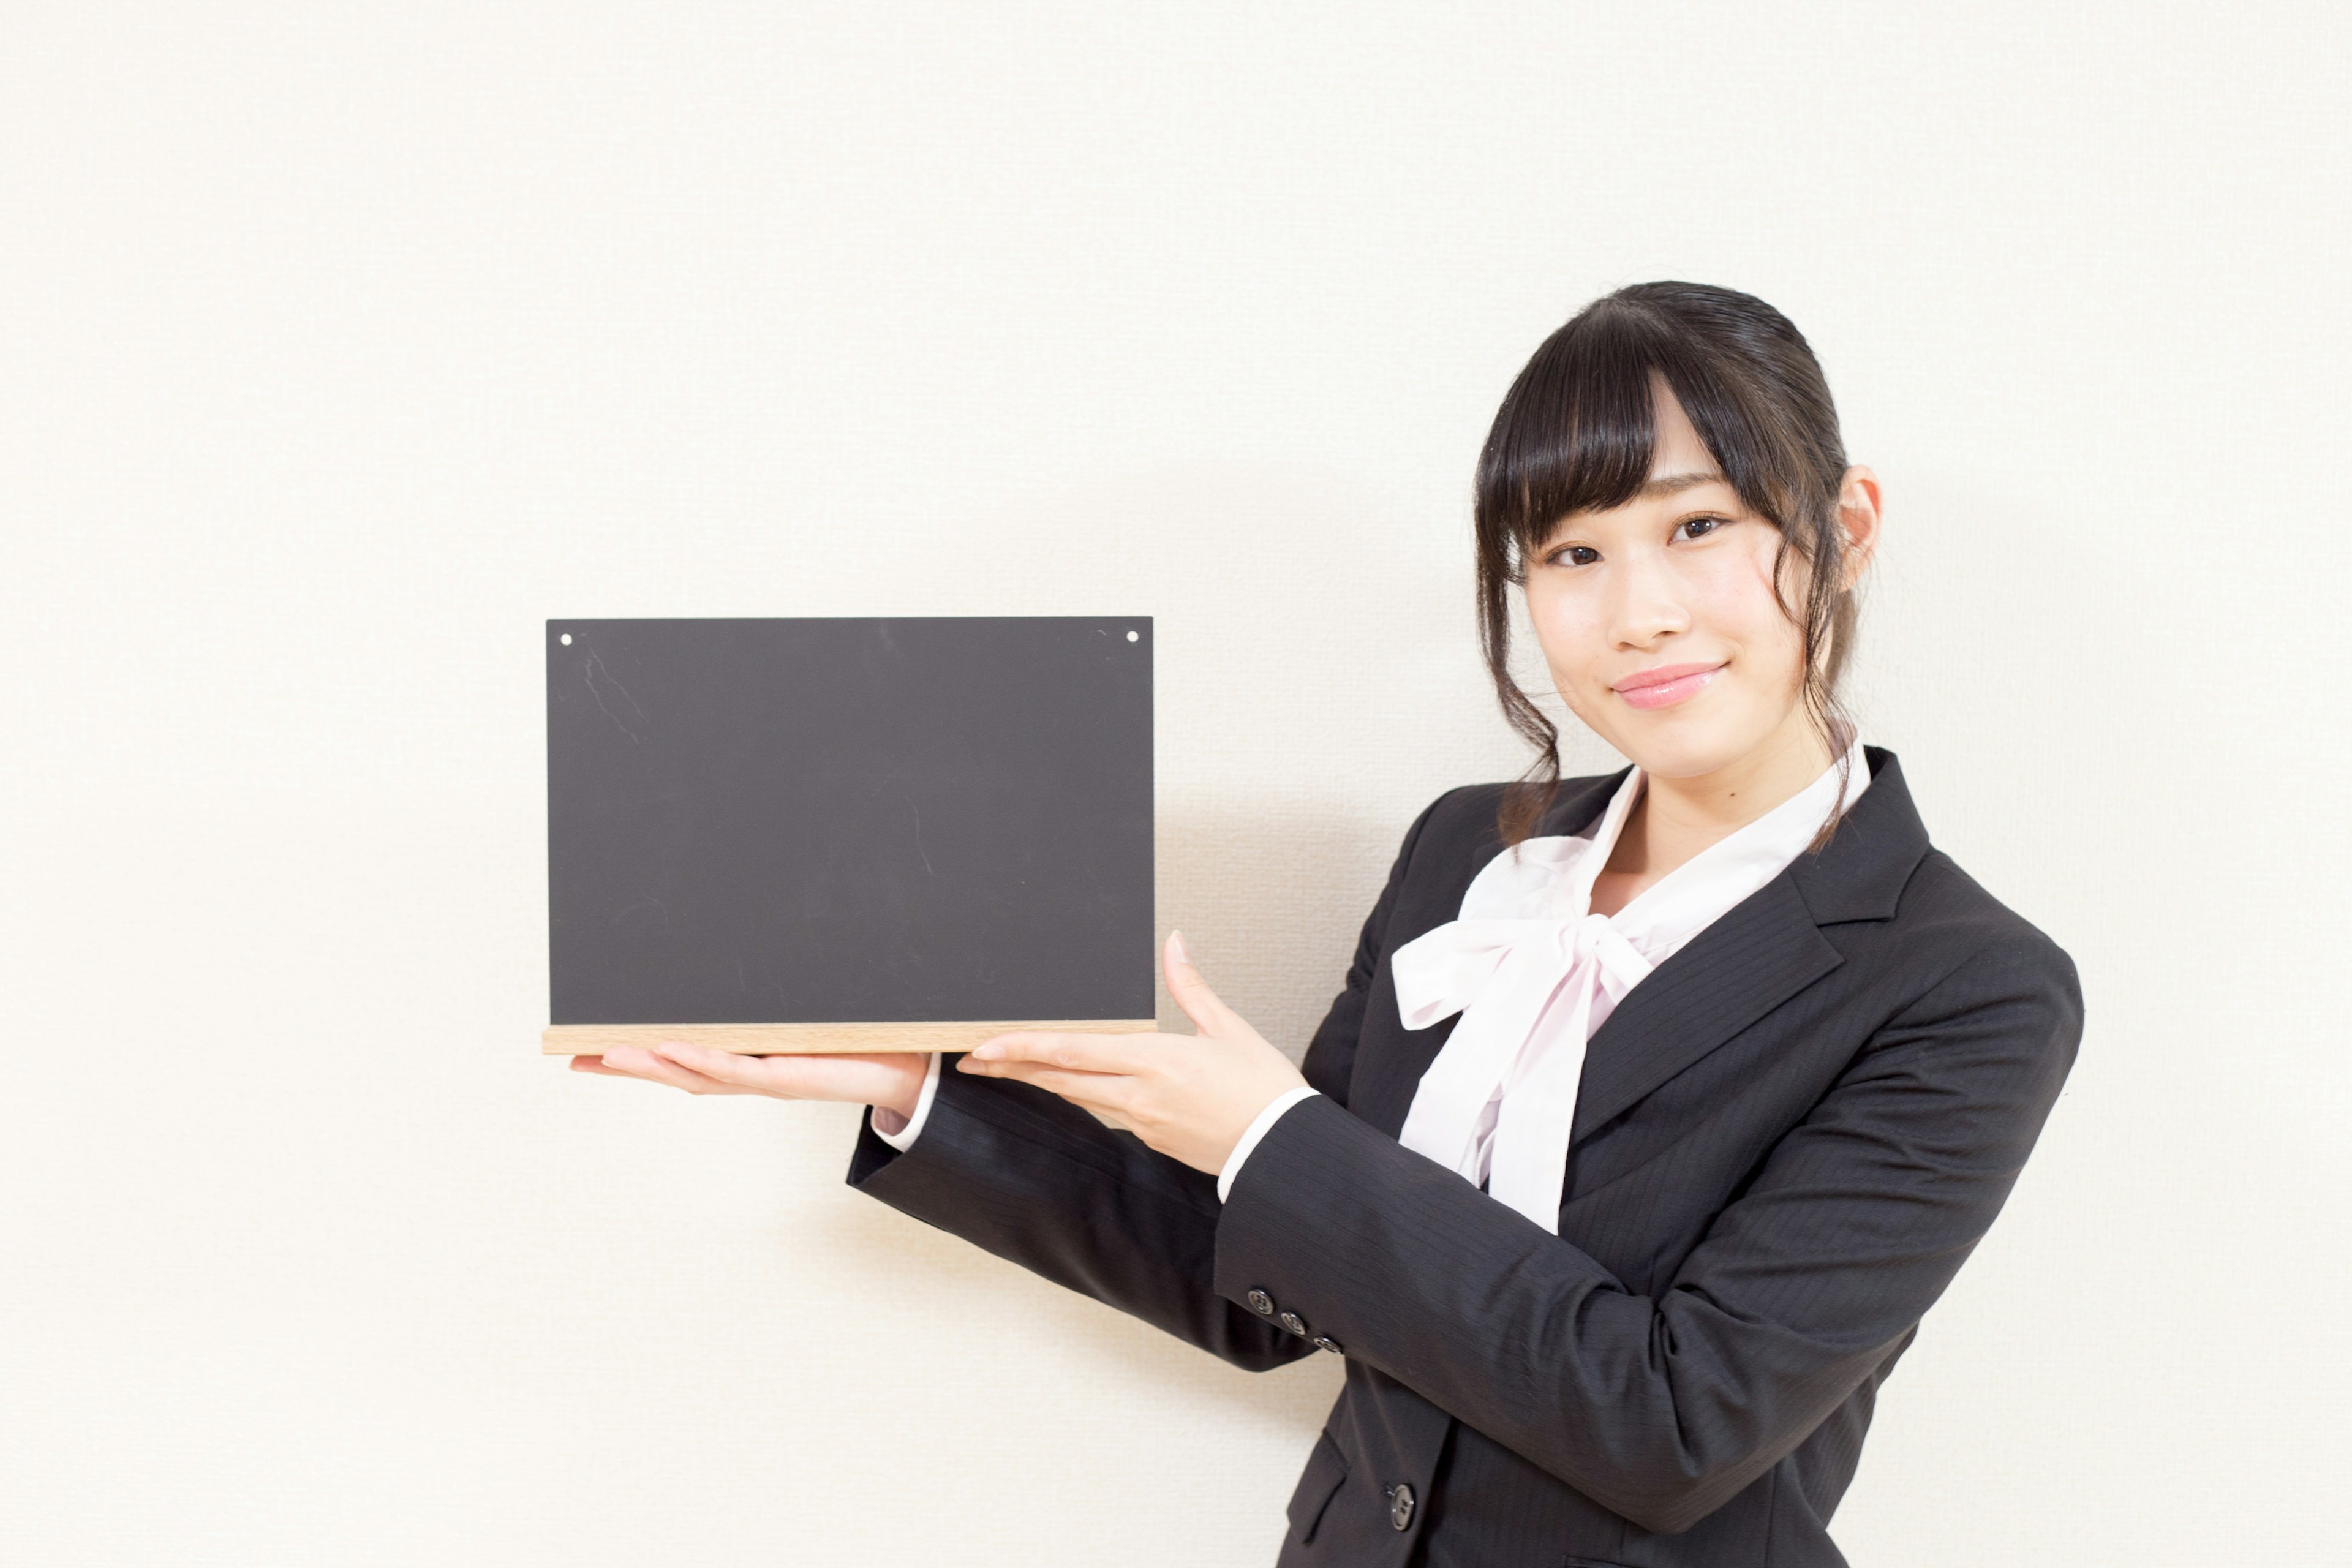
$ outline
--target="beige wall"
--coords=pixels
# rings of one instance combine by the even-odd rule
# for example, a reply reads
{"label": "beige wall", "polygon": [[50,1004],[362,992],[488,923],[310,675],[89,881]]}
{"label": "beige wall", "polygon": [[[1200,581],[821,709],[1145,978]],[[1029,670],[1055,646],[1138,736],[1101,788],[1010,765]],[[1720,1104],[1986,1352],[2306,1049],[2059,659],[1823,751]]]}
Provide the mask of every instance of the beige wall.
{"label": "beige wall", "polygon": [[1279,1040],[1303,1043],[1409,816],[1440,789],[1516,768],[1470,639],[1465,500],[1476,441],[1517,365],[1576,304],[1617,283],[1675,275],[1759,291],[1809,331],[1892,508],[1857,694],[1945,848],[2076,955],[2091,1009],[2082,1063],[2008,1212],[1895,1375],[1837,1532],[1860,1564],[2147,1564],[2337,1561],[2347,1433],[2345,697],[2347,29],[2335,6],[1663,7],[12,7],[0,30],[0,1556],[23,1564],[1214,1564],[1265,1562],[1337,1368],[1249,1377],[926,1230],[841,1185],[854,1119],[840,1110],[691,1100],[566,1074],[534,1052],[545,1005],[540,620],[559,616],[1146,612],[1158,617],[1161,903],[1231,1001]]}

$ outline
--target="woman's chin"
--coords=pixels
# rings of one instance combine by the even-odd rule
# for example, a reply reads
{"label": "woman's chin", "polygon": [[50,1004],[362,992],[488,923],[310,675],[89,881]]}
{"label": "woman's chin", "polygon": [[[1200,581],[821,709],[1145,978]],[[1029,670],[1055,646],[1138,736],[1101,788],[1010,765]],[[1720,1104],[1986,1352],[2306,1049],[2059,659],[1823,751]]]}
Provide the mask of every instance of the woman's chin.
{"label": "woman's chin", "polygon": [[1716,717],[1669,710],[1642,715],[1637,722],[1620,726],[1621,735],[1613,737],[1618,750],[1654,779],[1693,779],[1713,774],[1738,762],[1754,750],[1759,738],[1742,726],[1734,733]]}

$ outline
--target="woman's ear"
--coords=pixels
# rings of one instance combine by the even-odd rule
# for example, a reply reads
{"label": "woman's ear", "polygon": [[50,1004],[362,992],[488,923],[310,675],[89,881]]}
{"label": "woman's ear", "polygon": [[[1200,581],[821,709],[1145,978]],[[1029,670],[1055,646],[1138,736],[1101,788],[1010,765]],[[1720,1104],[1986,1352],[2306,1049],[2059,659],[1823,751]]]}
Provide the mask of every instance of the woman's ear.
{"label": "woman's ear", "polygon": [[1841,592],[1852,592],[1874,555],[1880,537],[1883,519],[1881,488],[1873,469],[1859,465],[1847,468],[1842,480],[1838,507],[1839,523],[1845,539]]}

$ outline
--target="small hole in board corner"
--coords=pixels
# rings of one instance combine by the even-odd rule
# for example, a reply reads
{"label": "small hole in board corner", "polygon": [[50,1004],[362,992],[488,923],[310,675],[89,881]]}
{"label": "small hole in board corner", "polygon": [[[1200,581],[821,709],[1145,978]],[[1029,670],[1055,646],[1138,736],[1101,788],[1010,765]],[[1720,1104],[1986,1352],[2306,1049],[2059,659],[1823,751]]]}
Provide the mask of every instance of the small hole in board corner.
{"label": "small hole in board corner", "polygon": [[573,640],[571,633],[561,634],[560,641],[564,646],[570,646]]}
{"label": "small hole in board corner", "polygon": [[1127,640],[1132,643],[1139,640],[1139,632],[1130,629],[1126,635]]}

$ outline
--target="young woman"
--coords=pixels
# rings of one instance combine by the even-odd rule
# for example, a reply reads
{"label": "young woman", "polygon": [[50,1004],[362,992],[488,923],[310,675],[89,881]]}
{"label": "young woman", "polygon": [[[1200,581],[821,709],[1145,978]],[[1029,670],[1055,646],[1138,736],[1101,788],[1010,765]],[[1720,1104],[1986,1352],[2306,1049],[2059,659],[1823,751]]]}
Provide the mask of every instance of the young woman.
{"label": "young woman", "polygon": [[[2082,1003],[2067,955],[1931,847],[1893,754],[1859,743],[1834,695],[1855,634],[1854,586],[1880,536],[1880,485],[1847,462],[1827,387],[1802,336],[1766,303],[1723,289],[1661,282],[1624,289],[1588,307],[1540,347],[1506,397],[1479,462],[1475,513],[1480,624],[1502,707],[1539,753],[1522,781],[1453,790],[1412,823],[1337,999],[1297,1068],[1214,996],[1171,933],[1164,976],[1197,1036],[1006,1035],[952,1064],[914,1056],[741,1058],[679,1045],[574,1063],[701,1092],[846,1100],[873,1105],[848,1180],[885,1202],[1253,1369],[1324,1352],[1347,1358],[1347,1384],[1294,1496],[1283,1564],[1838,1564],[1826,1526],[1853,1472],[1877,1388],[2005,1199],[2074,1059]],[[1561,701],[1634,765],[1608,777],[1559,780],[1555,730],[1509,673],[1515,587]]]}

